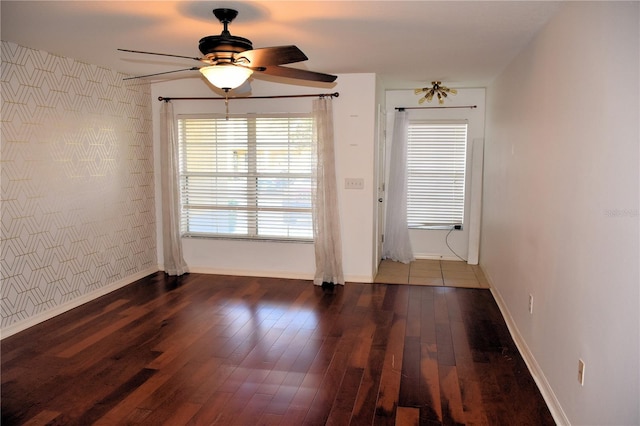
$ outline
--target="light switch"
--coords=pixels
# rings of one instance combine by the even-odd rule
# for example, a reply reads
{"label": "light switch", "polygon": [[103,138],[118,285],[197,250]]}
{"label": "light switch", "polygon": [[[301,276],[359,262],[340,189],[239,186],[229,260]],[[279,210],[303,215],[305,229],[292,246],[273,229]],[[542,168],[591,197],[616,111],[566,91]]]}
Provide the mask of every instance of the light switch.
{"label": "light switch", "polygon": [[364,179],[362,178],[345,178],[345,189],[364,189]]}

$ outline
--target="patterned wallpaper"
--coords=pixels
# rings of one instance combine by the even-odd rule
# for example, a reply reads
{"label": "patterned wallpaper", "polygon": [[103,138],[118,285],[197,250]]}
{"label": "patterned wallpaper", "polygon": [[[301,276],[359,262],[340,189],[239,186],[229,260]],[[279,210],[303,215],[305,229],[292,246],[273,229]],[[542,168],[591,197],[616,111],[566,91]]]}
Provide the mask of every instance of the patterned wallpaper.
{"label": "patterned wallpaper", "polygon": [[1,41],[1,86],[2,100],[0,165],[1,257],[1,328],[5,328],[64,305],[114,284],[157,268],[156,249],[150,85],[146,84],[123,84],[123,75],[112,70]]}

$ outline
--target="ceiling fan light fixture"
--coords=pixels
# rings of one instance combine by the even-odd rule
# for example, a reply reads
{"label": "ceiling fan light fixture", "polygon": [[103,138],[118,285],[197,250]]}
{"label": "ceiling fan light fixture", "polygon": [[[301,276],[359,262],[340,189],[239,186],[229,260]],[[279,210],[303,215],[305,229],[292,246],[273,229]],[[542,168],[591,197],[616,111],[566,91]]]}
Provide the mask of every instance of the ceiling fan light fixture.
{"label": "ceiling fan light fixture", "polygon": [[219,64],[200,68],[199,70],[206,79],[213,85],[225,91],[231,90],[236,88],[243,84],[254,72],[250,69],[245,67],[228,64]]}
{"label": "ceiling fan light fixture", "polygon": [[283,65],[305,61],[309,58],[295,45],[288,45],[254,49],[251,41],[245,38],[231,35],[228,26],[238,14],[237,10],[220,8],[213,11],[214,14],[223,25],[223,32],[218,36],[207,36],[200,39],[199,44],[199,50],[205,56],[197,57],[124,49],[117,49],[127,52],[195,60],[201,63],[201,67],[193,67],[170,71],[129,77],[124,79],[142,78],[184,71],[192,71],[199,70],[204,77],[214,86],[226,92],[242,85],[255,72],[262,74],[290,79],[331,83],[335,81],[338,76],[296,68],[284,67]]}

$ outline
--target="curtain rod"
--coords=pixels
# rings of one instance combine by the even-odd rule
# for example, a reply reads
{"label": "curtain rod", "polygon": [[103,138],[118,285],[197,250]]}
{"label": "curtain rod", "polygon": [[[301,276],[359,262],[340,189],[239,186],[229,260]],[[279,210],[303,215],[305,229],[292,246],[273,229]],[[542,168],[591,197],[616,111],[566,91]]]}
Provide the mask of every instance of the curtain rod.
{"label": "curtain rod", "polygon": [[158,97],[158,100],[167,102],[173,100],[231,100],[254,99],[264,99],[287,98],[316,97],[339,97],[338,91],[333,93],[319,94],[288,95],[261,96],[241,97],[232,97],[228,98],[220,97],[161,97],[163,96]]}
{"label": "curtain rod", "polygon": [[464,108],[468,108],[472,109],[477,108],[477,105],[469,105],[467,106],[434,106],[428,107],[430,106],[422,107],[396,107],[395,110],[402,111],[409,109],[447,109]]}

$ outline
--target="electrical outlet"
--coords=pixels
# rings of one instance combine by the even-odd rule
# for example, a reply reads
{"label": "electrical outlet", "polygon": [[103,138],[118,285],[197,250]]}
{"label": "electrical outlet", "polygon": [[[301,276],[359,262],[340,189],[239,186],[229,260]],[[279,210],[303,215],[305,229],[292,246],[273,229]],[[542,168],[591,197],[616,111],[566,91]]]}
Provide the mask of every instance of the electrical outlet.
{"label": "electrical outlet", "polygon": [[364,189],[364,179],[362,178],[345,178],[345,189]]}
{"label": "electrical outlet", "polygon": [[533,295],[531,294],[529,294],[528,305],[528,310],[531,315],[533,312]]}
{"label": "electrical outlet", "polygon": [[578,380],[581,386],[584,386],[585,362],[581,359],[579,359],[578,362]]}

